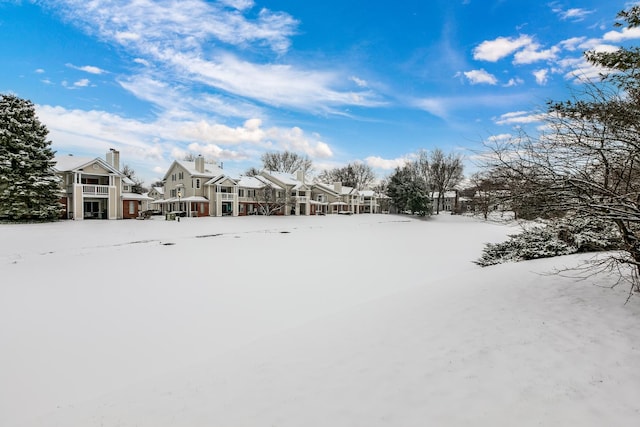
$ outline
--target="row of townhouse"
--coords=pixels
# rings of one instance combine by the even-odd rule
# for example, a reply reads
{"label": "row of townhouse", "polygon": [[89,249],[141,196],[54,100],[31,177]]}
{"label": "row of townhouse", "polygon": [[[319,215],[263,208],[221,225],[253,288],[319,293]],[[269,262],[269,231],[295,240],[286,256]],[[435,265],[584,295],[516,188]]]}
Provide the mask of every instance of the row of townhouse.
{"label": "row of townhouse", "polygon": [[372,191],[361,191],[336,183],[308,182],[302,171],[294,174],[265,171],[256,176],[230,177],[219,166],[206,163],[201,155],[193,161],[174,161],[163,178],[164,187],[154,187],[146,195],[132,193],[134,183],[120,171],[120,153],[110,149],[105,159],[70,156],[56,157],[54,169],[61,179],[60,201],[64,207],[61,217],[69,219],[114,219],[137,218],[143,211],[152,210],[163,213],[179,212],[191,217],[212,216],[240,216],[256,214],[301,215],[352,213],[380,213],[379,196]]}
{"label": "row of townhouse", "polygon": [[294,215],[308,215],[342,213],[380,213],[379,197],[372,191],[358,191],[351,187],[344,186],[340,183],[327,184],[313,181],[309,182],[301,171],[294,174],[268,171],[262,171],[259,175],[234,177],[229,176],[217,165],[206,163],[201,155],[193,161],[174,161],[163,178],[164,188],[155,187],[149,194],[156,200],[149,203],[149,207],[164,212],[180,212],[192,217],[203,216],[239,216],[259,214]]}

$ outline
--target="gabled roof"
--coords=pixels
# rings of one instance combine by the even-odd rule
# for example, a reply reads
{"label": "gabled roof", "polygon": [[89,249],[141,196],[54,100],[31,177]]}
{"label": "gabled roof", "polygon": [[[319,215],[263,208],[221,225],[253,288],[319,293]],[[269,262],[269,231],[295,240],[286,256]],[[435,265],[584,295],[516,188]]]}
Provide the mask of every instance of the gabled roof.
{"label": "gabled roof", "polygon": [[101,158],[95,157],[97,158],[74,156],[70,155],[68,156],[59,156],[54,157],[55,164],[53,168],[59,172],[73,172],[78,171],[94,163],[98,163],[105,169],[115,174],[122,176],[122,173],[118,171]]}
{"label": "gabled roof", "polygon": [[159,194],[164,195],[164,188],[162,187],[152,187],[152,190],[154,190]]}
{"label": "gabled roof", "polygon": [[229,180],[235,185],[236,185],[238,180],[230,177],[224,174],[221,174],[211,179],[204,183],[204,185],[214,185],[225,180]]}
{"label": "gabled roof", "polygon": [[335,190],[334,186],[332,185],[321,182],[316,182],[312,185],[319,188],[323,191],[330,193],[335,196],[339,195]]}
{"label": "gabled roof", "polygon": [[193,177],[214,178],[224,173],[217,165],[206,163],[204,165],[204,172],[197,172],[194,161],[174,160],[163,177],[163,181],[168,179],[169,175],[174,168],[175,165],[179,165],[186,170],[189,175]]}

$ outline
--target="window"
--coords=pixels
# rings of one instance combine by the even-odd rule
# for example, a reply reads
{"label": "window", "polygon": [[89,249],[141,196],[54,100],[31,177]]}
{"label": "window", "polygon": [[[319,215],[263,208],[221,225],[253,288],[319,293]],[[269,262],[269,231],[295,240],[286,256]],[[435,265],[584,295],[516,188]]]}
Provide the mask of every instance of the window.
{"label": "window", "polygon": [[172,181],[176,181],[176,175],[174,174],[172,174],[171,179]]}
{"label": "window", "polygon": [[203,214],[204,214],[205,205],[204,203],[200,203],[200,213]]}
{"label": "window", "polygon": [[129,201],[129,214],[131,215],[135,214],[135,202],[133,201]]}
{"label": "window", "polygon": [[178,175],[178,179],[182,180],[183,178],[184,180],[184,174],[183,172],[179,172]]}
{"label": "window", "polygon": [[170,192],[170,196],[173,197],[177,197],[177,191],[176,189],[172,189]]}
{"label": "window", "polygon": [[244,197],[244,189],[238,189],[238,196],[240,197]]}

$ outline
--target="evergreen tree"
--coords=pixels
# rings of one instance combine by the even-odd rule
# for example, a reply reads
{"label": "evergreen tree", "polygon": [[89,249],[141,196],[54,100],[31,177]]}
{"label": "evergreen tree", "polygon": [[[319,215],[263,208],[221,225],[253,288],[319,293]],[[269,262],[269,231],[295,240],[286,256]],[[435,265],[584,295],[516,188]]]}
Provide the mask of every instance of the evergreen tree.
{"label": "evergreen tree", "polygon": [[0,94],[0,220],[19,221],[44,221],[53,220],[59,217],[61,206],[59,202],[59,181],[53,169],[53,159],[54,153],[51,148],[51,141],[47,141],[48,129],[36,118],[34,104],[12,95]]}

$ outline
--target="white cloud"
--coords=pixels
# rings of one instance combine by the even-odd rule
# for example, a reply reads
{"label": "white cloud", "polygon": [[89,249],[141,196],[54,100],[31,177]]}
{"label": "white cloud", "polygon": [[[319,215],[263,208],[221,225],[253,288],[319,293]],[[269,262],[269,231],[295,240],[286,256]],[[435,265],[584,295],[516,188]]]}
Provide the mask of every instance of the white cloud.
{"label": "white cloud", "polygon": [[239,10],[243,10],[252,8],[254,5],[254,1],[252,0],[219,0],[222,2],[221,3]]}
{"label": "white cloud", "polygon": [[365,159],[365,163],[370,167],[384,170],[393,170],[397,167],[401,167],[408,163],[411,160],[407,157],[402,157],[394,159],[385,159],[381,157],[377,156],[370,156]]}
{"label": "white cloud", "polygon": [[74,86],[77,87],[85,87],[89,86],[90,82],[90,80],[88,79],[81,79],[75,82],[74,81]]}
{"label": "white cloud", "polygon": [[499,125],[504,125],[525,124],[538,122],[544,119],[544,114],[527,112],[525,111],[519,111],[515,112],[511,112],[503,114],[497,118],[494,118],[494,122]]}
{"label": "white cloud", "polygon": [[205,158],[218,161],[223,160],[245,160],[249,158],[246,152],[241,152],[222,148],[216,144],[206,144],[192,143],[187,146],[189,152],[195,154],[202,154]]}
{"label": "white cloud", "polygon": [[512,87],[520,85],[522,85],[524,82],[525,81],[519,78],[511,78],[507,83],[502,86],[507,87]]}
{"label": "white cloud", "polygon": [[545,85],[548,81],[549,75],[548,77],[549,71],[548,69],[540,69],[538,70],[537,70],[532,73],[534,76],[537,84],[540,85]]}
{"label": "white cloud", "polygon": [[540,46],[535,43],[533,43],[525,47],[526,48],[522,50],[517,52],[514,56],[514,64],[529,64],[540,61],[545,60],[552,60],[556,58],[560,48],[555,46],[549,49],[542,50],[538,50]]}
{"label": "white cloud", "polygon": [[65,64],[69,67],[78,70],[86,72],[92,74],[98,75],[106,73],[106,71],[98,67],[89,65],[83,66],[76,66],[72,64]]}
{"label": "white cloud", "polygon": [[471,84],[485,84],[496,85],[498,81],[497,78],[483,69],[478,70],[473,70],[463,73],[466,78],[468,79]]}
{"label": "white cloud", "polygon": [[613,42],[619,42],[627,40],[640,39],[640,27],[636,27],[634,28],[623,28],[622,31],[610,31],[604,34],[603,39],[604,41]]}
{"label": "white cloud", "polygon": [[484,41],[474,49],[473,54],[474,59],[479,60],[483,60],[491,62],[495,62],[532,43],[533,41],[531,37],[527,35],[522,35],[517,38],[499,37],[494,40]]}
{"label": "white cloud", "polygon": [[294,127],[289,129],[281,128],[272,128],[267,130],[266,137],[277,146],[285,150],[304,153],[312,158],[319,158],[324,159],[332,157],[333,153],[329,145],[319,139],[318,135],[307,136],[302,129],[298,127]]}
{"label": "white cloud", "polygon": [[587,41],[586,37],[573,37],[568,39],[567,39],[560,42],[559,45],[564,49],[570,51],[575,51],[579,49],[579,48],[582,49],[582,45]]}
{"label": "white cloud", "polygon": [[242,126],[236,127],[230,127],[222,124],[210,123],[204,120],[185,124],[179,131],[180,136],[185,140],[196,140],[206,142],[222,144],[259,143],[263,141],[265,137],[265,132],[261,127],[261,119],[249,119]]}
{"label": "white cloud", "polygon": [[36,68],[35,73],[40,74],[46,73],[45,72],[45,70],[41,68],[38,69],[37,70]]}

